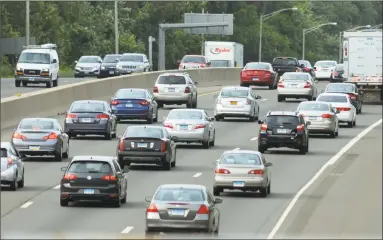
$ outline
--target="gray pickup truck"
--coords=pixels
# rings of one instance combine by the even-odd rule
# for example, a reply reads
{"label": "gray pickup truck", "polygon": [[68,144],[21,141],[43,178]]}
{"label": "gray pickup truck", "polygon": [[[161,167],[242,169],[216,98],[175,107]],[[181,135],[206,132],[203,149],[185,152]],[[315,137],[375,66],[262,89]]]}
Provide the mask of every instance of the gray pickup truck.
{"label": "gray pickup truck", "polygon": [[296,58],[288,57],[277,57],[273,59],[272,64],[274,71],[278,73],[278,76],[282,76],[285,72],[303,72],[302,66],[300,65],[298,60]]}

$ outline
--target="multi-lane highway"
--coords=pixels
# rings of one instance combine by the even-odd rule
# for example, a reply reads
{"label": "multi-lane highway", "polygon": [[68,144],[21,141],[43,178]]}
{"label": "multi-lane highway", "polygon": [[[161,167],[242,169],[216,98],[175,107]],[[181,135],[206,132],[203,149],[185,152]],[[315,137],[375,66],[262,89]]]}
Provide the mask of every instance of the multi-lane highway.
{"label": "multi-lane highway", "polygon": [[[145,227],[144,216],[146,205],[145,196],[151,196],[160,184],[171,183],[193,183],[202,184],[212,189],[214,170],[213,161],[219,157],[223,151],[237,148],[244,149],[257,149],[258,124],[241,120],[229,120],[216,123],[216,145],[210,149],[203,149],[196,145],[180,145],[177,152],[177,167],[168,172],[149,166],[142,167],[132,166],[128,176],[129,183],[127,204],[118,209],[93,205],[77,205],[73,207],[60,207],[58,186],[62,173],[59,168],[68,165],[68,160],[60,163],[40,159],[26,162],[26,187],[15,192],[2,190],[1,203],[1,231],[4,238],[10,237],[19,238],[26,237],[81,238],[138,238],[143,236]],[[219,238],[266,238],[293,197],[332,156],[338,153],[340,149],[367,127],[382,118],[382,106],[369,106],[365,105],[362,114],[357,116],[357,126],[353,128],[341,128],[337,139],[322,137],[311,137],[309,153],[301,156],[294,151],[282,149],[265,153],[267,160],[273,163],[271,193],[267,198],[261,198],[256,194],[237,192],[223,194],[220,198],[224,201],[221,205],[221,221]],[[70,141],[70,156],[79,155],[115,155],[118,139],[110,141],[91,138],[82,138]],[[269,90],[265,88],[255,88],[256,93],[264,98],[260,102],[261,116],[269,110],[294,110],[300,101],[277,102],[276,90]],[[212,115],[214,104],[214,92],[220,89],[216,88],[200,88],[198,106]],[[370,194],[371,186],[355,185],[338,182],[344,186],[353,189],[355,194]],[[303,195],[302,199],[318,200],[332,192],[315,191],[313,195]],[[381,159],[381,143],[379,152],[378,147],[368,149],[370,158]],[[361,168],[359,172],[354,170],[355,178],[367,176],[365,165],[358,163]],[[2,130],[1,136],[3,141],[10,138],[12,129]],[[169,111],[169,107],[160,110],[159,117],[160,122]],[[137,123],[119,124],[118,134],[122,134],[128,125]],[[348,155],[357,154],[360,148],[355,147]],[[352,161],[361,163],[364,159],[358,156]],[[327,83],[320,82],[319,91],[323,89]],[[367,202],[361,202],[361,208],[368,208]],[[370,159],[367,163],[372,171],[374,167]],[[374,142],[380,136],[372,136]],[[64,117],[57,117],[62,123]],[[382,131],[378,128],[372,131]],[[342,174],[336,176],[342,179]],[[326,199],[328,205],[331,199]],[[356,209],[348,208],[350,212]]]}

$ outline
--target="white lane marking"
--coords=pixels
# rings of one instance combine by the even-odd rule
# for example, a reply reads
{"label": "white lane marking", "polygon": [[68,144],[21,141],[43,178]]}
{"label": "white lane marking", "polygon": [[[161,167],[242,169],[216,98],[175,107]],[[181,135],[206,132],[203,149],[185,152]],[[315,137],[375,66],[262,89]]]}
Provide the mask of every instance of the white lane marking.
{"label": "white lane marking", "polygon": [[250,139],[250,141],[254,141],[258,140],[258,137],[252,137],[254,138]]}
{"label": "white lane marking", "polygon": [[231,151],[236,151],[240,150],[240,148],[236,148]]}
{"label": "white lane marking", "polygon": [[129,226],[125,228],[121,233],[122,234],[127,234],[135,227]]}
{"label": "white lane marking", "polygon": [[60,187],[60,185],[58,185],[52,188],[53,189],[59,189]]}
{"label": "white lane marking", "polygon": [[349,142],[335,155],[319,169],[317,173],[300,189],[291,201],[285,210],[272,230],[268,236],[267,239],[273,239],[275,235],[278,231],[281,226],[296,203],[301,195],[316,181],[325,170],[328,166],[332,165],[341,158],[342,155],[346,152],[356,143],[362,138],[369,132],[377,126],[382,123],[382,119],[380,119],[360,133]]}
{"label": "white lane marking", "polygon": [[260,101],[267,101],[269,99],[260,99]]}
{"label": "white lane marking", "polygon": [[201,173],[197,173],[192,176],[195,178],[197,178],[203,174]]}
{"label": "white lane marking", "polygon": [[31,201],[27,202],[20,206],[20,208],[26,208],[33,204],[33,202],[29,202]]}

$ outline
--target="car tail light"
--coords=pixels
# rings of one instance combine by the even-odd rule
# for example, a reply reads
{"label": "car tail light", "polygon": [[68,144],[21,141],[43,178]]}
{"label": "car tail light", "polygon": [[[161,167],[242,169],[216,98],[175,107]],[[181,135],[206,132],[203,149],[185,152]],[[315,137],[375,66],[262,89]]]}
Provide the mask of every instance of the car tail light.
{"label": "car tail light", "polygon": [[65,174],[63,178],[65,180],[74,180],[78,179],[77,175],[73,174]]}
{"label": "car tail light", "polygon": [[305,67],[302,69],[306,72],[310,72],[310,69],[306,67]]}
{"label": "car tail light", "polygon": [[58,135],[57,134],[52,132],[53,133],[51,133],[48,135],[43,137],[43,139],[47,139],[45,140],[50,139],[58,139]]}
{"label": "car tail light", "polygon": [[317,71],[317,67],[314,67],[314,71]]}
{"label": "car tail light", "polygon": [[337,110],[342,111],[349,111],[352,109],[350,108],[346,108],[348,107],[344,108],[337,108]]}
{"label": "car tail light", "polygon": [[322,116],[320,117],[325,118],[331,118],[334,116],[330,114],[322,114]]}
{"label": "car tail light", "polygon": [[119,142],[119,149],[120,151],[124,151],[125,147],[124,146],[124,140],[122,137]]}
{"label": "car tail light", "polygon": [[306,82],[306,85],[305,83],[304,88],[310,88],[311,86],[312,85],[308,82]]}
{"label": "car tail light", "polygon": [[142,105],[147,105],[150,103],[148,101],[144,100],[145,101],[140,101],[139,104]]}
{"label": "car tail light", "polygon": [[296,68],[296,72],[300,72],[299,68]]}
{"label": "car tail light", "polygon": [[7,159],[7,166],[8,168],[12,166],[13,164],[13,159],[9,157]]}
{"label": "car tail light", "polygon": [[205,128],[206,125],[204,124],[197,124],[195,127],[195,129],[198,129]]}
{"label": "car tail light", "polygon": [[262,134],[263,132],[265,134],[268,128],[269,127],[265,124],[262,124],[260,129]]}
{"label": "car tail light", "polygon": [[120,104],[120,101],[116,100],[112,100],[111,103],[111,105],[115,105],[113,106]]}
{"label": "car tail light", "polygon": [[106,175],[102,176],[102,179],[106,181],[116,181],[117,179],[117,177],[113,175]]}
{"label": "car tail light", "polygon": [[249,105],[253,104],[251,103],[253,102],[249,99],[248,98],[246,104]]}
{"label": "car tail light", "polygon": [[263,175],[264,173],[264,171],[259,169],[255,169],[257,170],[251,170],[247,173],[250,174],[259,175]]}
{"label": "car tail light", "polygon": [[185,89],[184,93],[190,93],[191,91],[189,87],[185,87]]}
{"label": "car tail light", "polygon": [[166,152],[166,147],[167,149],[166,145],[166,142],[163,141],[161,145],[161,152]]}
{"label": "car tail light", "polygon": [[150,204],[146,211],[147,213],[151,212],[152,213],[158,213],[159,212],[155,204],[151,203],[153,204]]}
{"label": "car tail light", "polygon": [[333,77],[334,75],[335,77],[338,76],[338,72],[334,71],[333,73]]}
{"label": "car tail light", "polygon": [[66,117],[65,118],[73,119],[77,118],[77,115],[73,114],[66,114]]}
{"label": "car tail light", "polygon": [[303,131],[304,129],[304,125],[302,124],[297,126],[297,131]]}
{"label": "car tail light", "polygon": [[281,80],[278,84],[279,89],[280,88],[284,88],[284,85],[282,81]]}
{"label": "car tail light", "polygon": [[98,119],[109,119],[109,115],[107,114],[100,114],[95,117]]}
{"label": "car tail light", "polygon": [[158,92],[158,87],[156,86],[154,86],[153,91],[153,93],[158,93],[159,91]]}
{"label": "car tail light", "polygon": [[357,99],[356,95],[352,94],[348,94],[351,100],[356,100]]}
{"label": "car tail light", "polygon": [[16,132],[13,134],[13,138],[16,139],[20,139],[25,140],[26,138],[27,137],[18,132]]}
{"label": "car tail light", "polygon": [[230,171],[226,169],[223,169],[219,168],[221,169],[216,169],[215,172],[217,174],[230,174]]}
{"label": "car tail light", "polygon": [[241,71],[241,77],[246,77],[247,76],[246,71]]}
{"label": "car tail light", "polygon": [[202,204],[199,209],[197,213],[198,214],[210,214],[210,212],[207,206],[203,204]]}
{"label": "car tail light", "polygon": [[164,123],[164,127],[167,128],[173,128],[173,125],[170,123]]}

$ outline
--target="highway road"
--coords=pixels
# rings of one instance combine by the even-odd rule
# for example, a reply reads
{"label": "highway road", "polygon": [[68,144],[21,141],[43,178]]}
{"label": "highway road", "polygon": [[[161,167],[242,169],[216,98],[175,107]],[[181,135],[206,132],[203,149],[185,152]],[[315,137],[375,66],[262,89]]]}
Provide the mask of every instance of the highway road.
{"label": "highway road", "polygon": [[[177,153],[177,167],[166,173],[156,167],[147,166],[143,167],[133,166],[128,174],[128,202],[119,209],[94,205],[80,205],[69,207],[60,207],[58,186],[62,173],[59,168],[68,165],[68,160],[58,163],[40,159],[26,162],[26,187],[13,193],[2,188],[1,205],[1,231],[4,238],[40,237],[61,238],[136,238],[143,237],[144,229],[145,196],[151,196],[160,184],[171,183],[190,183],[203,184],[212,190],[214,171],[213,161],[221,156],[223,151],[237,148],[244,149],[257,149],[257,138],[259,127],[258,123],[239,120],[215,122],[216,130],[216,145],[210,149],[202,149],[197,145],[179,145]],[[357,116],[357,126],[353,128],[340,128],[339,137],[335,139],[319,136],[310,138],[310,147],[308,155],[300,155],[293,150],[281,149],[264,153],[267,160],[273,163],[271,193],[267,198],[261,198],[256,194],[236,192],[222,194],[220,233],[218,238],[266,238],[291,200],[300,188],[307,183],[320,168],[347,143],[367,127],[382,117],[382,106],[370,106],[364,105],[362,114]],[[70,141],[70,156],[79,155],[114,155],[118,140],[109,141],[92,138],[82,138]],[[277,102],[276,90],[268,90],[268,88],[255,88],[256,93],[264,98],[259,102],[262,117],[269,110],[294,110],[300,101]],[[213,93],[220,88],[200,88],[198,107],[206,110],[208,114],[213,115],[214,100]],[[11,128],[1,132],[2,141],[10,138]],[[160,110],[159,117],[160,122],[169,111],[170,107]],[[136,123],[118,125],[118,134],[122,134],[128,125]],[[355,194],[361,194],[365,191],[370,192],[370,187],[355,189]],[[327,82],[319,82],[319,90],[323,90]],[[371,149],[377,158],[382,159],[377,150]],[[360,205],[361,208],[367,208],[371,206]],[[358,175],[369,173],[365,170]],[[63,117],[57,118],[63,123]]]}

